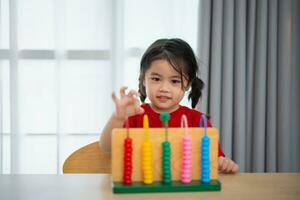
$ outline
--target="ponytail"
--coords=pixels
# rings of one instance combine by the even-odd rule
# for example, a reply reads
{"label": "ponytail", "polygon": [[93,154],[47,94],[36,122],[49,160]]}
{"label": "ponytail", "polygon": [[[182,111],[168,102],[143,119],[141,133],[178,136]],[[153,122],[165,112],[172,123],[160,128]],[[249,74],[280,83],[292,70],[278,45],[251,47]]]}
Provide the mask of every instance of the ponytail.
{"label": "ponytail", "polygon": [[191,104],[192,108],[195,108],[202,94],[202,90],[204,86],[204,82],[200,79],[197,77],[196,77],[192,80],[191,87],[191,91],[188,96],[188,100],[191,100],[192,102]]}

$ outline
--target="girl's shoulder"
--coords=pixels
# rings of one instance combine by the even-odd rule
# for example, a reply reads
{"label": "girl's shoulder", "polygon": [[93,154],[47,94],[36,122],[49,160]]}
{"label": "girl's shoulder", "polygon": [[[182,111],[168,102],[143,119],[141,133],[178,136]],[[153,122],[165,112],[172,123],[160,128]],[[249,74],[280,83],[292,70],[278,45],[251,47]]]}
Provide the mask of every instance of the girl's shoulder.
{"label": "girl's shoulder", "polygon": [[195,109],[192,109],[188,107],[184,106],[180,106],[180,111],[185,114],[189,114],[197,116],[201,116],[203,113]]}
{"label": "girl's shoulder", "polygon": [[[191,108],[185,106],[181,106],[180,108],[181,112],[177,114],[181,115],[184,114],[187,116],[189,123],[190,126],[193,127],[199,127],[200,123],[200,119],[202,115],[206,115],[204,113],[199,111],[195,109],[191,109]],[[212,125],[209,119],[208,121],[208,126],[211,127]]]}

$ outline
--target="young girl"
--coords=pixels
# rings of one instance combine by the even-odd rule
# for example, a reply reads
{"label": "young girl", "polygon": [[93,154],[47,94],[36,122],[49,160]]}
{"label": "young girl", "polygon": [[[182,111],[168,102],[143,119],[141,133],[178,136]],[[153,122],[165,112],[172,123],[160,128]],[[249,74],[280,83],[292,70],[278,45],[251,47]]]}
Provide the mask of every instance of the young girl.
{"label": "young girl", "polygon": [[[120,88],[120,98],[117,97],[113,91],[112,98],[115,104],[116,109],[107,123],[102,132],[100,140],[100,144],[101,148],[107,151],[111,151],[111,133],[113,128],[119,128],[124,127],[124,122],[128,116],[130,127],[143,127],[143,115],[147,114],[149,118],[149,127],[163,127],[159,117],[161,112],[170,112],[170,119],[168,123],[169,127],[180,127],[181,117],[184,113],[187,117],[189,127],[199,127],[200,118],[202,113],[194,109],[199,100],[204,83],[197,77],[198,67],[194,53],[190,46],[184,41],[180,39],[161,39],[156,41],[147,49],[142,58],[140,65],[139,92],[133,90],[126,92],[127,87]],[[219,145],[219,171],[226,173],[236,173],[239,169],[238,165],[233,161],[225,156]],[[192,109],[179,105],[185,94],[191,88],[188,98],[191,102]],[[151,103],[144,103],[141,105],[137,97],[144,102],[147,96]],[[207,126],[211,127],[210,121]]]}

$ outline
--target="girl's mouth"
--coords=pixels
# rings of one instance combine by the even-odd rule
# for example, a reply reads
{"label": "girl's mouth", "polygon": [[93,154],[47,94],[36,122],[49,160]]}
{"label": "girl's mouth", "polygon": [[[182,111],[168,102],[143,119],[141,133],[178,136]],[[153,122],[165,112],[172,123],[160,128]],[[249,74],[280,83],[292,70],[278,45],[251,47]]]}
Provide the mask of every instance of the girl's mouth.
{"label": "girl's mouth", "polygon": [[172,99],[170,97],[166,96],[157,96],[157,100],[158,98],[159,102],[164,103],[168,101],[170,99]]}

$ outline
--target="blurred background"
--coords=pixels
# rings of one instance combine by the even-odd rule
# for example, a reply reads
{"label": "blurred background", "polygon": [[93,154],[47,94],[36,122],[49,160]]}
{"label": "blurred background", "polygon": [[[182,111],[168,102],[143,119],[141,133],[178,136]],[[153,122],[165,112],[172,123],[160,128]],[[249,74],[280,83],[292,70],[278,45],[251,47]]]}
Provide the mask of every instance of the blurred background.
{"label": "blurred background", "polygon": [[[133,89],[138,89],[139,62],[144,51],[151,43],[160,38],[182,38],[190,44],[199,60],[200,76],[206,84],[202,99],[197,108],[211,116],[212,123],[220,130],[221,143],[227,156],[231,157],[239,163],[242,171],[300,171],[299,94],[299,2],[295,0],[241,1],[191,0],[187,1],[177,0],[16,0],[0,0],[0,173],[51,174],[61,174],[64,160],[75,150],[87,144],[98,140],[104,124],[114,110],[114,106],[111,100],[111,92],[125,85]],[[191,104],[185,98],[181,104],[188,106]]]}

